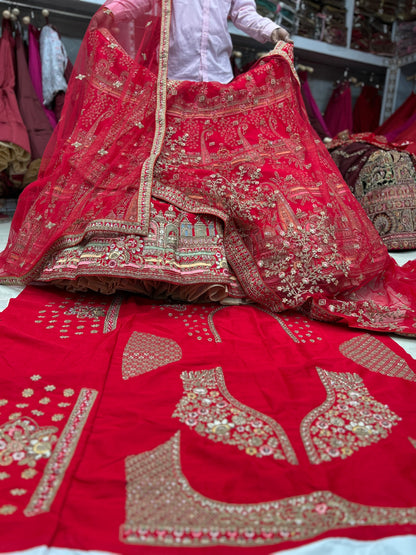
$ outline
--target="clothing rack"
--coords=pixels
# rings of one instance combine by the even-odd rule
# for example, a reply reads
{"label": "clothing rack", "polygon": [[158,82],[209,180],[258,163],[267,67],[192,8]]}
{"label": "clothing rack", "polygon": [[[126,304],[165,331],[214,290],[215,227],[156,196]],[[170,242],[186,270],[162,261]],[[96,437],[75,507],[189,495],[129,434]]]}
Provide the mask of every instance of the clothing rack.
{"label": "clothing rack", "polygon": [[[25,3],[16,1],[12,1],[8,2],[3,0],[0,0],[0,4],[3,4],[11,8],[18,7],[27,8],[33,10],[41,10],[45,9],[44,7]],[[50,14],[56,14],[64,16],[75,17],[83,19],[90,20],[92,16],[88,15],[81,14],[74,12],[63,11],[58,9],[52,8],[53,9],[47,8]]]}

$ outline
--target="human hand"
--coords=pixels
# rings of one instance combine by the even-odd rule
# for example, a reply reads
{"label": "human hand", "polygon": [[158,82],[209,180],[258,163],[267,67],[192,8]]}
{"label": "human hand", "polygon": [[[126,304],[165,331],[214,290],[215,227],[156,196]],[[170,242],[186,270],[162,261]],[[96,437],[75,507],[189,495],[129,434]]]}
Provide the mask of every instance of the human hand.
{"label": "human hand", "polygon": [[277,27],[279,28],[274,29],[272,33],[270,38],[272,42],[276,43],[281,40],[293,44],[293,40],[290,37],[290,36],[289,32],[285,29],[281,27]]}

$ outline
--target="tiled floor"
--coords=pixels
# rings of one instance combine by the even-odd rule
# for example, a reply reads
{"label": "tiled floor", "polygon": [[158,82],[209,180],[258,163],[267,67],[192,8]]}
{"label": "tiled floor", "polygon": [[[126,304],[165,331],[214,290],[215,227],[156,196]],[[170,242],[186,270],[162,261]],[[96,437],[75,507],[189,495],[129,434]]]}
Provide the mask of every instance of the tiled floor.
{"label": "tiled floor", "polygon": [[[22,291],[22,287],[12,287],[0,285],[0,311],[7,307],[10,299],[15,297]],[[416,339],[405,338],[393,336],[393,339],[400,345],[416,360]],[[0,221],[0,251],[3,250],[7,242],[10,226],[10,221]],[[404,252],[392,253],[392,255],[399,264],[401,265],[409,260],[416,259],[416,251],[408,251]]]}

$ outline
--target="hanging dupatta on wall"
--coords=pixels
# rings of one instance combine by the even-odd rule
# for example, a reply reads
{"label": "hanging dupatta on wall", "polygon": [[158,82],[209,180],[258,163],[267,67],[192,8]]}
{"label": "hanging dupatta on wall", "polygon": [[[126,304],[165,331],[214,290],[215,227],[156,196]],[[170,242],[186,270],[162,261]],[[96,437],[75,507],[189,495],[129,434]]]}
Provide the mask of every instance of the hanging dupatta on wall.
{"label": "hanging dupatta on wall", "polygon": [[85,37],[70,82],[62,117],[44,156],[39,179],[22,193],[12,226],[8,246],[0,257],[2,283],[13,284],[44,280],[77,289],[89,288],[109,292],[120,289],[190,300],[241,300],[259,303],[276,312],[296,308],[313,317],[379,331],[415,334],[416,294],[412,267],[400,268],[394,263],[359,203],[353,197],[324,146],[309,125],[293,63],[292,45],[281,43],[251,69],[228,84],[167,81],[170,1],[110,0],[94,16]]}

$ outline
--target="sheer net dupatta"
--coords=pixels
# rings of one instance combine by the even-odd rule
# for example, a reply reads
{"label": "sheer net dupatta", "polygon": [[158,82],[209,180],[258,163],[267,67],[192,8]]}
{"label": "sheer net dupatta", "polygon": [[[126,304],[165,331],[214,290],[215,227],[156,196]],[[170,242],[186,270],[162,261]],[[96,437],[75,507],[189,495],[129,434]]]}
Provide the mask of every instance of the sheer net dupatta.
{"label": "sheer net dupatta", "polygon": [[77,244],[91,232],[146,234],[148,230],[153,167],[163,140],[170,13],[170,0],[109,0],[93,17],[82,43],[72,75],[61,120],[45,152],[38,180],[27,188],[21,196],[6,249],[0,256],[0,280],[9,283],[24,283],[35,279],[47,256],[64,247]]}

